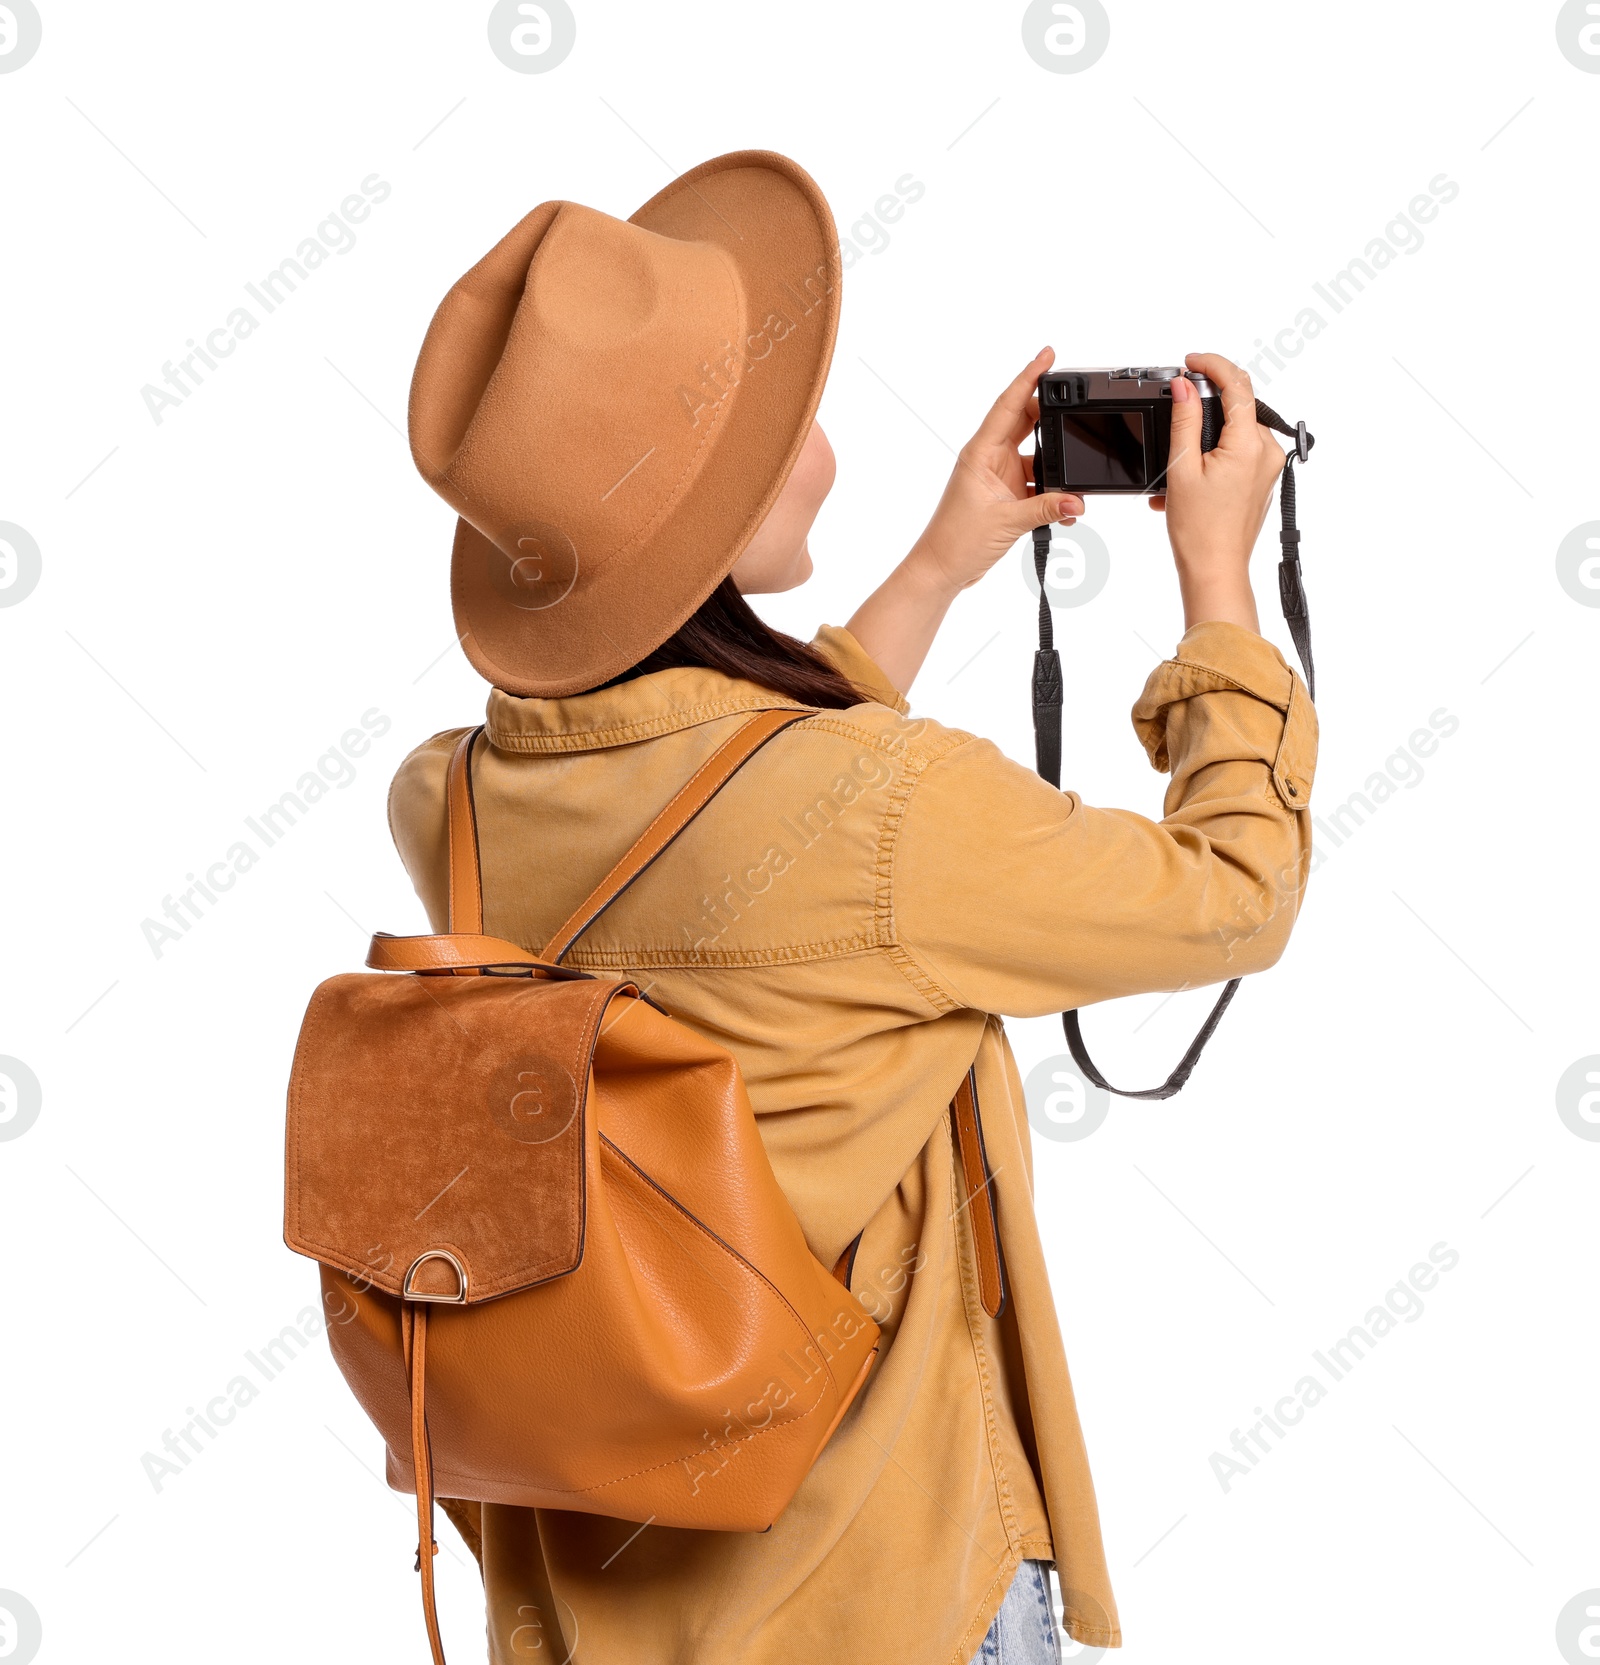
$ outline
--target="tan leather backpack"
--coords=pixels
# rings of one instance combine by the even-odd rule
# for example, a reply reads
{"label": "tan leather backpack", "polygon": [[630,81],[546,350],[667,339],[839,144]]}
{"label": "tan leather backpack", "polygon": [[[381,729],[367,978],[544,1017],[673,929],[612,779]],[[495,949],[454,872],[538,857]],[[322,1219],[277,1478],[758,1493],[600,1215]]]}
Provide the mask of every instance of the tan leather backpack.
{"label": "tan leather backpack", "polygon": [[[320,1262],[331,1349],[345,1378],[386,1441],[389,1484],[417,1494],[423,1603],[434,1659],[443,1665],[432,1581],[432,1496],[590,1512],[677,1527],[762,1531],[780,1515],[867,1377],[880,1331],[846,1287],[854,1244],[831,1273],[811,1252],[769,1162],[734,1058],[666,1015],[629,980],[597,977],[559,964],[576,939],[651,863],[762,744],[812,712],[784,709],[755,714],[698,770],[539,955],[484,934],[470,764],[476,729],[456,747],[448,772],[449,933],[416,937],[374,936],[364,972],[333,977],[315,990],[300,1032],[288,1097],[285,1235],[289,1247]],[[984,1304],[997,1311],[1002,1293],[998,1247],[969,1077],[953,1108],[975,1228]]]}

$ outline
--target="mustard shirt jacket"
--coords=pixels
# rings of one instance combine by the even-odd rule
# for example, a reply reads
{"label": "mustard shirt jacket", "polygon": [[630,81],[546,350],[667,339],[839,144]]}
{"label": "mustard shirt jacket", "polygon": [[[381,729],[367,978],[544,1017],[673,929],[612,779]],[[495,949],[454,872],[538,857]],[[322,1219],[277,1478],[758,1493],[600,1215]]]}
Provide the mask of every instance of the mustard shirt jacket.
{"label": "mustard shirt jacket", "polygon": [[[741,1065],[771,1161],[816,1256],[829,1267],[860,1234],[851,1287],[884,1328],[874,1372],[786,1513],[764,1534],[693,1533],[573,1513],[465,1503],[446,1505],[483,1569],[493,1661],[575,1654],[590,1665],[879,1665],[887,1658],[968,1664],[1022,1558],[1056,1562],[1068,1631],[1085,1646],[1120,1643],[1090,1471],[1035,1217],[1023,1090],[1000,1015],[1038,1016],[1130,994],[1195,987],[1271,966],[1285,947],[1308,871],[1316,721],[1304,684],[1267,640],[1233,624],[1201,623],[1151,675],[1131,715],[1153,767],[1171,774],[1161,822],[1059,792],[987,741],[915,716],[847,631],[825,627],[814,644],[865,692],[861,705],[808,718],[771,741],[574,948],[568,964],[634,979],[673,1015],[732,1051]],[[750,712],[794,702],[720,673],[683,667],[561,700],[491,694],[474,764],[487,930],[536,952],[674,792]],[[459,729],[429,739],[400,766],[389,799],[394,841],[436,931],[446,929],[446,766]],[[1008,1282],[1006,1310],[992,1320],[978,1300],[971,1228],[959,1204],[947,1106],[974,1063]]]}

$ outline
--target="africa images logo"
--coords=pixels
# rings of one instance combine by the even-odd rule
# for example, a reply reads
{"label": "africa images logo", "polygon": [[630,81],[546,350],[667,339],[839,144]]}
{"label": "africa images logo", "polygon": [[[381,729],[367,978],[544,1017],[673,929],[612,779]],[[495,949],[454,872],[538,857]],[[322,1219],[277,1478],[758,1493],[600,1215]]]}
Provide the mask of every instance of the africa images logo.
{"label": "africa images logo", "polygon": [[1099,61],[1110,43],[1110,19],[1100,0],[1031,0],[1023,15],[1021,29],[1024,47],[1034,62],[1054,74],[1081,73]]}
{"label": "africa images logo", "polygon": [[541,74],[556,68],[572,51],[576,38],[576,19],[566,0],[499,0],[491,7],[487,23],[488,44],[497,59],[508,68],[520,74]]}
{"label": "africa images logo", "polygon": [[[0,74],[12,73],[24,67],[38,51],[42,38],[42,22],[36,7],[28,0],[4,0],[0,5]],[[0,1658],[8,1657],[0,1651]]]}
{"label": "africa images logo", "polygon": [[[17,1058],[0,1054],[0,1142],[20,1138],[37,1121],[42,1105],[42,1089],[38,1078],[29,1066]],[[1,1651],[0,1661],[7,1656]]]}
{"label": "africa images logo", "polygon": [[29,596],[37,585],[42,572],[42,560],[39,545],[23,527],[7,521],[0,521],[0,608],[6,608],[19,604]]}
{"label": "africa images logo", "polygon": [[[1566,0],[1557,15],[1556,32],[1558,45],[1563,55],[1573,66],[1586,73],[1600,75],[1600,0]],[[1600,1657],[1599,1650],[1593,1657]]]}
{"label": "africa images logo", "polygon": [[0,1588],[0,1659],[11,1665],[28,1665],[37,1655],[42,1639],[42,1624],[38,1612],[28,1600],[16,1591]]}

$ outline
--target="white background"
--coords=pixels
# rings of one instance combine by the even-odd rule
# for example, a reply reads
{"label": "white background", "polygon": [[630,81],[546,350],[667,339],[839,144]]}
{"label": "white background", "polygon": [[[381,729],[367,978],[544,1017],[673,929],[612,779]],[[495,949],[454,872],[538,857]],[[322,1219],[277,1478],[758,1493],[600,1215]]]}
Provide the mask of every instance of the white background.
{"label": "white background", "polygon": [[[408,1502],[379,1483],[380,1446],[318,1340],[157,1492],[141,1461],[316,1297],[314,1271],[280,1244],[282,1095],[296,1025],[313,984],[360,961],[366,931],[423,925],[384,826],[386,782],[410,745],[479,715],[486,689],[453,647],[446,577],[452,517],[415,476],[401,434],[414,351],[444,289],[536,202],[568,196],[623,216],[695,161],[750,145],[788,152],[819,179],[845,235],[908,172],[926,192],[846,275],[842,334],[821,415],[841,459],[810,586],[766,609],[791,630],[842,619],[916,536],[963,441],[1001,385],[1047,340],[1066,364],[1173,362],[1193,348],[1250,358],[1442,173],[1460,194],[1296,359],[1257,388],[1320,438],[1300,493],[1324,725],[1316,810],[1326,818],[1442,709],[1460,728],[1319,866],[1289,954],[1244,991],[1188,1091],[1168,1105],[1119,1104],[1090,1138],[1036,1142],[1039,1211],[1091,1451],[1130,1661],[1558,1661],[1557,1613],[1600,1579],[1595,1513],[1597,1145],[1557,1116],[1557,1078],[1600,1046],[1594,971],[1594,651],[1600,616],[1557,584],[1560,540],[1596,518],[1596,137],[1600,84],[1557,50],[1554,3],[1317,7],[1112,0],[1110,50],[1082,74],[1048,74],[1023,51],[1020,5],[577,5],[576,50],[550,74],[516,75],[488,50],[484,1],[272,8],[44,1],[43,48],[1,83],[0,511],[43,551],[36,592],[0,614],[5,962],[0,1043],[43,1083],[38,1122],[0,1147],[6,1306],[0,1364],[0,1581],[42,1614],[42,1661],[423,1659]],[[1066,780],[1091,800],[1159,813],[1161,787],[1128,729],[1127,708],[1181,624],[1161,523],[1137,502],[1091,507],[1113,562],[1103,594],[1057,616],[1067,670]],[[916,708],[1030,755],[1026,705],[1034,612],[1016,552],[958,605],[913,694]],[[373,172],[393,188],[358,233],[158,426],[140,395]],[[140,928],[372,708],[393,726],[329,796],[158,959]],[[1271,1453],[1224,1491],[1210,1461],[1441,1241],[1460,1263]],[[1113,1079],[1161,1075],[1204,1010],[1193,993],[1091,1012],[1086,1024]],[[457,1658],[476,1657],[480,1602],[468,1556],[446,1531],[442,1604]],[[1012,1026],[1024,1070],[1062,1047],[1057,1025]],[[1282,643],[1268,535],[1258,560],[1265,628]]]}

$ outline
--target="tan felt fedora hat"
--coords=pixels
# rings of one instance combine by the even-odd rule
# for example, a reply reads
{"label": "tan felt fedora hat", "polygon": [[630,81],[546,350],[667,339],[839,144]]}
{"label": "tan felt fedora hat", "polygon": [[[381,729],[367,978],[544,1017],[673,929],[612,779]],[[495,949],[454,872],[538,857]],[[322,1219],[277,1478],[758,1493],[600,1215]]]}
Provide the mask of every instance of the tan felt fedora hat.
{"label": "tan felt fedora hat", "polygon": [[837,232],[823,195],[802,168],[774,152],[745,151],[714,158],[680,177],[623,222],[579,204],[555,201],[538,206],[452,287],[431,321],[412,380],[409,410],[411,452],[424,478],[459,514],[451,574],[455,623],[469,661],[496,686],[517,695],[562,696],[597,686],[624,671],[671,635],[727,575],[787,480],[812,423],[835,343],[842,280]]}

